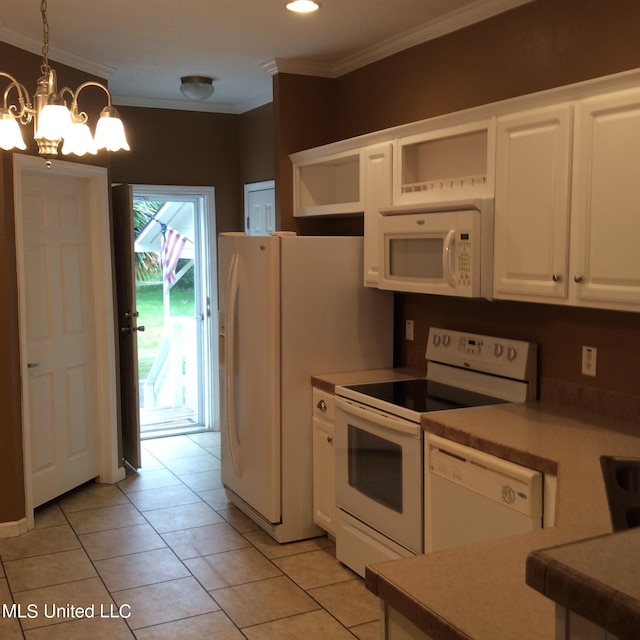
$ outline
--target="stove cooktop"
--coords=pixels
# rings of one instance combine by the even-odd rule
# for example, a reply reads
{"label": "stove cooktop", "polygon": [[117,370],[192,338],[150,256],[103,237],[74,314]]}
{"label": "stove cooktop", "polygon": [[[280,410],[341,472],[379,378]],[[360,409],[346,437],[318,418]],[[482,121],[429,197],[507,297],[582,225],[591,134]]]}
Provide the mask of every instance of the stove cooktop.
{"label": "stove cooktop", "polygon": [[[358,394],[395,406],[401,407],[418,413],[501,403],[506,402],[501,399],[459,388],[424,378],[418,378],[358,384],[354,385],[346,385],[346,388]],[[360,398],[360,402],[366,402],[366,398]]]}

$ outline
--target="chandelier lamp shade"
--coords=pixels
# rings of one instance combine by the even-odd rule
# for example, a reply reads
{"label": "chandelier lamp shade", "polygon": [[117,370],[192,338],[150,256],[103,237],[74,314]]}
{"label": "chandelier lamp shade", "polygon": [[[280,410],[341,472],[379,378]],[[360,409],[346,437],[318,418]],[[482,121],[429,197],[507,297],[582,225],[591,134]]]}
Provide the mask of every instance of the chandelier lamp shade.
{"label": "chandelier lamp shade", "polygon": [[[32,100],[24,85],[8,73],[0,70],[0,77],[9,81],[3,92],[3,101],[0,107],[0,148],[8,151],[14,149],[25,150],[26,146],[21,128],[33,122],[35,139],[39,154],[49,163],[61,151],[63,155],[74,154],[79,156],[94,154],[103,149],[110,151],[129,150],[124,127],[117,110],[112,104],[111,94],[106,86],[91,80],[80,85],[75,91],[67,87],[58,90],[56,72],[50,67],[48,58],[49,40],[48,36],[49,30],[46,14],[47,2],[42,0],[40,9],[42,14],[44,42],[42,51],[43,57],[41,68],[42,75],[37,82],[37,87]],[[88,115],[79,109],[78,102],[80,93],[92,87],[98,88],[106,94],[107,102],[101,112],[93,136],[88,124]]]}

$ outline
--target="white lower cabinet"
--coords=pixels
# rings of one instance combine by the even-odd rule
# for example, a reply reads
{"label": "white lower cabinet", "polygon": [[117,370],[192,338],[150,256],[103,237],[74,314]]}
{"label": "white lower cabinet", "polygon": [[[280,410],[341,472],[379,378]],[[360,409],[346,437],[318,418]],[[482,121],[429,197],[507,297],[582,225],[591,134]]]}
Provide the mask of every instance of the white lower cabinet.
{"label": "white lower cabinet", "polygon": [[381,601],[382,613],[382,626],[383,624],[382,635],[384,640],[433,640],[433,638],[420,629],[406,617],[395,609]]}
{"label": "white lower cabinet", "polygon": [[335,450],[334,443],[335,421],[335,399],[333,394],[314,388],[313,393],[313,508],[314,522],[330,534],[335,536],[336,528],[335,471]]}
{"label": "white lower cabinet", "polygon": [[603,628],[571,611],[562,606],[557,604],[556,607],[556,640],[618,640],[618,637],[613,635]]}

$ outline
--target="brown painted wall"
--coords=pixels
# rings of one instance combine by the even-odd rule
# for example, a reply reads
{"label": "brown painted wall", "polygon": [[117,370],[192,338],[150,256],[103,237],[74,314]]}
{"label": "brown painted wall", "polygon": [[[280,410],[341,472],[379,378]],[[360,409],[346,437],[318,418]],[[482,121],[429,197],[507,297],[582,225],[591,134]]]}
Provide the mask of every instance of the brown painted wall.
{"label": "brown painted wall", "polygon": [[239,115],[239,128],[240,140],[239,149],[241,181],[241,185],[275,179],[275,158],[274,154],[275,136],[273,113],[273,102]]}
{"label": "brown painted wall", "polygon": [[3,276],[0,280],[0,298],[2,302],[0,314],[0,404],[2,408],[2,417],[0,421],[0,485],[3,489],[0,501],[0,522],[20,520],[24,515],[24,498],[22,440],[20,360],[19,350],[17,285],[16,281],[15,230],[13,211],[13,198],[12,159],[10,154],[4,153],[0,156],[0,272]]}
{"label": "brown painted wall", "polygon": [[221,231],[240,229],[242,223],[241,204],[238,185],[240,180],[239,139],[239,121],[237,115],[129,107],[118,107],[127,129],[130,152],[113,155],[111,177],[113,183],[198,186],[214,186],[215,192],[217,228]]}
{"label": "brown painted wall", "polygon": [[[289,153],[313,146],[496,101],[640,67],[640,3],[630,0],[603,3],[599,0],[538,0],[513,10],[364,67],[333,81],[285,77],[278,87],[277,98],[286,108],[276,114],[283,129],[289,124],[287,134],[278,139],[278,178],[282,181],[281,214],[283,221],[295,228],[297,221],[293,219]],[[558,381],[573,394],[576,387],[591,389],[611,400],[609,392],[626,394],[637,409],[636,419],[640,420],[640,316],[636,314],[511,302],[460,300],[441,297],[397,294],[396,363],[423,367],[428,326],[447,327],[536,341],[540,346],[540,373],[544,381]],[[580,375],[581,345],[598,347],[598,377],[592,378]],[[314,119],[306,109],[327,105],[333,129],[318,128],[312,141],[306,128]],[[404,319],[415,320],[415,341],[404,342]],[[338,228],[344,222],[325,220],[318,224]]]}
{"label": "brown painted wall", "polygon": [[337,79],[333,97],[337,118],[336,140],[439,115],[634,68],[640,67],[640,4],[632,0],[618,0],[608,3],[595,0],[536,0],[530,3],[367,66]]}

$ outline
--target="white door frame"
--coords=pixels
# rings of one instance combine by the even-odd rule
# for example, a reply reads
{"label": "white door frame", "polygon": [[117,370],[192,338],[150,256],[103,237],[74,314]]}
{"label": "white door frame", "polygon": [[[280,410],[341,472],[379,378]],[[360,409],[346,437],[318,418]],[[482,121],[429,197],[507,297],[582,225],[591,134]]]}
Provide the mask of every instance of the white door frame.
{"label": "white door frame", "polygon": [[32,529],[34,525],[33,503],[31,474],[31,451],[27,373],[26,306],[25,294],[26,288],[22,199],[23,179],[26,174],[41,174],[80,178],[88,182],[89,190],[91,225],[92,286],[95,293],[95,315],[97,375],[97,416],[99,459],[99,482],[114,483],[124,479],[125,474],[118,448],[118,418],[117,407],[115,319],[114,311],[108,173],[107,168],[57,160],[48,169],[42,158],[21,154],[14,154],[14,190],[20,344],[22,391],[22,420],[26,529]]}
{"label": "white door frame", "polygon": [[139,196],[166,201],[176,201],[185,200],[194,202],[194,206],[203,212],[205,219],[200,231],[202,235],[202,245],[205,255],[207,290],[205,294],[208,299],[204,313],[209,317],[209,322],[205,323],[204,340],[204,347],[208,354],[208,366],[204,369],[203,392],[204,405],[203,410],[210,428],[215,431],[220,430],[219,397],[219,386],[217,373],[218,357],[217,321],[218,299],[217,276],[217,235],[215,201],[215,188],[206,186],[189,186],[132,184],[133,197]]}

